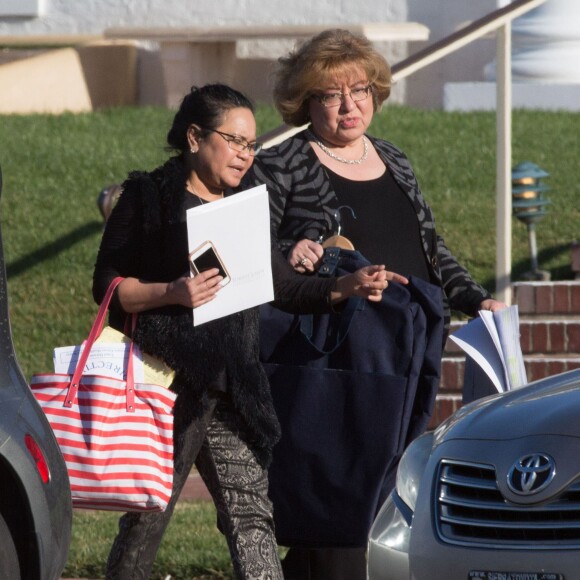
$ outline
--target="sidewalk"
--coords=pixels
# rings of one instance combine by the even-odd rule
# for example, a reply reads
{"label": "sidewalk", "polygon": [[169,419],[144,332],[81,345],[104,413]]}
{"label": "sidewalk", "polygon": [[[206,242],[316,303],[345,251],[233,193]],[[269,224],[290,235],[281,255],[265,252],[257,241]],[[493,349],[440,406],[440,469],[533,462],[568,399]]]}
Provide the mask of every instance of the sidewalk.
{"label": "sidewalk", "polygon": [[202,500],[211,501],[211,496],[200,476],[194,469],[190,474],[180,496],[179,501],[187,501]]}

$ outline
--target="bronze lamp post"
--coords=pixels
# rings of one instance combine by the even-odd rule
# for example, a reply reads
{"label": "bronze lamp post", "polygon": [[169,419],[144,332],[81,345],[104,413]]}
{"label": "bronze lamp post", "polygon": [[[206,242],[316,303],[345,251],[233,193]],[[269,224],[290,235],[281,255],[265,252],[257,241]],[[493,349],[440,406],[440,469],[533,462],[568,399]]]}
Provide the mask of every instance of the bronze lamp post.
{"label": "bronze lamp post", "polygon": [[546,281],[550,280],[550,273],[538,267],[537,249],[535,224],[547,214],[546,206],[552,202],[544,197],[544,192],[551,189],[540,180],[550,175],[530,161],[517,164],[512,170],[512,201],[513,215],[527,226],[531,265],[531,270],[522,275],[522,279],[529,280]]}

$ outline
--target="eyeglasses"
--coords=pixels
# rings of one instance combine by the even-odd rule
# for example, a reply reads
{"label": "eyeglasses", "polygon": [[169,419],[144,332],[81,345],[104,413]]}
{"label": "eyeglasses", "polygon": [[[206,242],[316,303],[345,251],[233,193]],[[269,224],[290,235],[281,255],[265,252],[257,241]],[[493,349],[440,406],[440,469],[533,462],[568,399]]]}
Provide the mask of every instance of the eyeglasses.
{"label": "eyeglasses", "polygon": [[372,92],[372,85],[370,84],[364,87],[354,89],[347,93],[340,92],[321,94],[314,94],[310,96],[316,100],[326,108],[335,107],[341,105],[348,95],[355,102],[364,101]]}
{"label": "eyeglasses", "polygon": [[213,129],[203,128],[203,130],[216,133],[222,137],[227,142],[230,149],[237,152],[247,151],[251,156],[255,156],[262,148],[262,144],[256,141],[249,143],[244,139],[238,136],[226,133]]}

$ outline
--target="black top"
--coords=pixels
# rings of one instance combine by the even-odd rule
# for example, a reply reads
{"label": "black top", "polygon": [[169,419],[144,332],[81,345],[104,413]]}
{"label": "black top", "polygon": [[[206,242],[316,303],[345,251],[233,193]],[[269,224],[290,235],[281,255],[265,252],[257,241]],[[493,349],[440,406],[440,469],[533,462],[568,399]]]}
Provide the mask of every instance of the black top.
{"label": "black top", "polygon": [[[258,308],[252,308],[194,327],[192,323],[192,309],[174,305],[140,312],[133,338],[144,352],[159,358],[177,372],[171,388],[180,395],[178,399],[193,419],[201,417],[207,408],[209,387],[221,386],[224,374],[232,404],[248,433],[247,442],[261,465],[268,466],[272,449],[279,438],[280,430],[273,405],[267,377],[259,360],[259,329]],[[134,277],[148,281],[171,281],[188,273],[188,250],[186,209],[200,202],[185,190],[187,172],[179,157],[174,157],[152,172],[132,172],[123,185],[123,191],[107,222],[97,257],[93,278],[93,295],[99,304],[113,277],[117,276]],[[277,251],[273,256],[274,291],[276,298],[292,309],[320,312],[331,310],[327,299],[334,280],[303,276],[295,273]],[[110,324],[123,331],[126,316],[115,294],[110,310]]]}
{"label": "black top", "polygon": [[372,263],[385,264],[388,270],[407,276],[415,276],[430,282],[429,272],[421,242],[419,224],[416,213],[409,199],[401,189],[388,170],[379,178],[365,181],[356,181],[345,178],[326,168],[340,204],[341,235],[347,237],[360,252]]}
{"label": "black top", "polygon": [[[130,191],[122,195],[106,225],[95,267],[93,292],[96,301],[100,303],[112,279],[117,276],[134,277],[150,281],[169,282],[189,273],[187,241],[186,210],[199,205],[199,198],[184,190],[179,219],[168,224],[152,237],[156,252],[147,251],[143,228],[143,208],[138,195]],[[286,311],[305,313],[323,313],[331,310],[329,299],[334,280],[297,274],[288,263],[275,243],[272,243],[272,270],[274,285],[275,305]],[[123,329],[125,316],[115,294],[111,304],[111,325]],[[159,310],[167,311],[182,310],[179,306],[170,306]]]}

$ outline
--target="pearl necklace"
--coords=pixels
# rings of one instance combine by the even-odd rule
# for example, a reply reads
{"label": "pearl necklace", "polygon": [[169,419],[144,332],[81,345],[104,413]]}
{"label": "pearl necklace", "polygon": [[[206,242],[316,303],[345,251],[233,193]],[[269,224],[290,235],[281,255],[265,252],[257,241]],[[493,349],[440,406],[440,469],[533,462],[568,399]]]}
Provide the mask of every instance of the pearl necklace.
{"label": "pearl necklace", "polygon": [[319,146],[322,151],[332,158],[342,163],[347,164],[360,164],[364,162],[367,158],[368,154],[368,145],[366,137],[363,134],[363,146],[364,148],[362,156],[358,159],[350,160],[351,159],[346,159],[337,155],[324,145],[320,140],[313,132],[309,130],[308,133],[314,140],[317,145]]}

